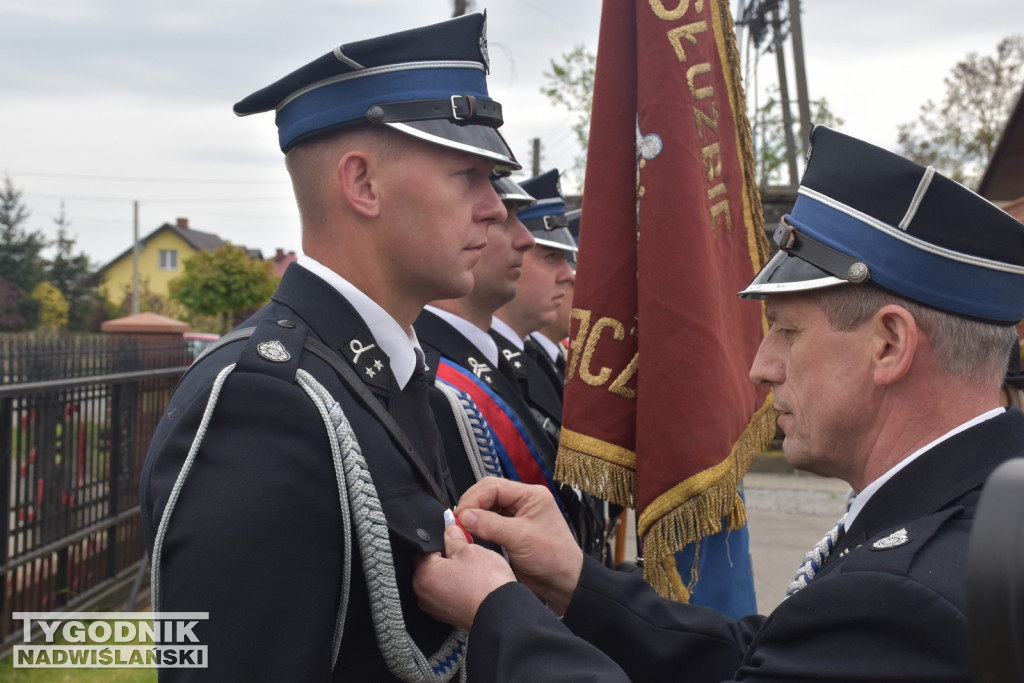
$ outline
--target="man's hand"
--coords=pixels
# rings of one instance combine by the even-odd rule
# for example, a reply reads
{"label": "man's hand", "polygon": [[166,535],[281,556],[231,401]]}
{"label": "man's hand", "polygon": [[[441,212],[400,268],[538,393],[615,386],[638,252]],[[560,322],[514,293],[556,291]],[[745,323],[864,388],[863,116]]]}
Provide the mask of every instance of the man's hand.
{"label": "man's hand", "polygon": [[542,486],[532,486],[495,477],[485,477],[465,492],[460,499],[456,514],[463,527],[474,537],[504,546],[517,579],[526,585],[559,615],[564,614],[582,572],[583,553],[576,543],[549,489]]}
{"label": "man's hand", "polygon": [[500,554],[468,541],[462,529],[456,525],[445,528],[445,557],[438,553],[432,553],[419,558],[413,581],[413,585],[420,608],[438,620],[466,629],[471,627],[480,604],[493,590],[505,584],[516,580],[511,568]]}

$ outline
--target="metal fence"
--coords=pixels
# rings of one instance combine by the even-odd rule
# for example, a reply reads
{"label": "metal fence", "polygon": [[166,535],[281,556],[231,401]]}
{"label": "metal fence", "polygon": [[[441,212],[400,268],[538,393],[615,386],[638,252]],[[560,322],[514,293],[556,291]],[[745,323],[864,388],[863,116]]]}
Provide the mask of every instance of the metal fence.
{"label": "metal fence", "polygon": [[46,337],[0,336],[0,578],[0,648],[20,636],[12,621],[12,612],[74,610],[91,603],[134,578],[144,560],[145,546],[142,534],[137,485],[148,443],[174,386],[186,366],[181,338],[144,335],[114,338],[102,336]]}

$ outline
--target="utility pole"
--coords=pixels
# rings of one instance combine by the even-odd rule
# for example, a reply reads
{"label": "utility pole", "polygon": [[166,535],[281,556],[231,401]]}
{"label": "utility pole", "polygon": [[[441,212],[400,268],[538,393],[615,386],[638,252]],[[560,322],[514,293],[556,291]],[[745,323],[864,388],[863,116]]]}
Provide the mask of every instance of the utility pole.
{"label": "utility pole", "polygon": [[800,0],[789,0],[791,34],[798,105],[799,110],[801,137],[801,148],[805,157],[810,138],[811,124],[811,118],[802,39],[801,15]]}
{"label": "utility pole", "polygon": [[136,315],[140,313],[139,272],[139,203],[137,199],[133,203],[134,212],[133,231],[133,269],[132,292],[132,314]]}
{"label": "utility pole", "polygon": [[541,143],[540,138],[532,138],[532,177],[540,176],[541,170],[540,160],[541,156]]}
{"label": "utility pole", "polygon": [[790,185],[794,187],[798,186],[798,172],[796,160],[796,147],[793,132],[793,125],[788,88],[788,82],[785,63],[781,22],[777,5],[772,11],[772,21],[781,100],[780,104],[782,113],[787,152],[786,152],[789,175]]}

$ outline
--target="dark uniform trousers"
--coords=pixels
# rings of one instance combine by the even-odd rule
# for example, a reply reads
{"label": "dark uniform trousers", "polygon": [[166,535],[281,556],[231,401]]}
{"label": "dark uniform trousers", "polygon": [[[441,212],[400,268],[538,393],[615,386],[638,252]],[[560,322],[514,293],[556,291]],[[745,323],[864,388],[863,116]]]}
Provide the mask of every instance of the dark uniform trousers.
{"label": "dark uniform trousers", "polygon": [[470,634],[469,670],[491,681],[684,681],[691,683],[730,681],[847,682],[973,681],[966,614],[964,573],[970,532],[984,480],[1001,462],[1024,454],[1024,414],[1014,407],[939,444],[897,473],[871,497],[815,579],[766,617],[755,615],[734,622],[710,609],[660,599],[642,579],[628,573],[612,571],[587,558],[581,578],[565,616],[560,622],[520,584],[507,584],[482,602]]}
{"label": "dark uniform trousers", "polygon": [[[396,446],[378,420],[317,356],[302,349],[306,336],[320,340],[350,363],[372,394],[402,425],[436,479],[452,493],[445,465],[437,456],[437,433],[423,429],[423,397],[399,392],[384,355],[356,312],[336,290],[300,266],[290,266],[271,302],[243,325],[257,327],[250,341],[228,344],[198,363],[176,390],[150,444],[140,486],[144,530],[150,554],[162,514],[195,435],[218,371],[233,362],[237,365],[225,382],[211,421],[169,522],[159,567],[161,611],[209,612],[209,619],[194,629],[200,643],[208,645],[209,669],[163,669],[163,680],[272,681],[392,681],[375,639],[360,552],[353,537],[352,578],[340,651],[334,671],[332,649],[342,591],[344,541],[354,530],[343,526],[335,469],[323,419],[295,379],[296,369],[305,369],[331,393],[353,426],[386,516],[403,615],[413,640],[429,658],[451,631],[418,609],[410,586],[416,555],[443,549],[443,503],[431,493],[423,477]],[[256,350],[264,341],[278,341],[291,357],[285,362],[269,361]]]}

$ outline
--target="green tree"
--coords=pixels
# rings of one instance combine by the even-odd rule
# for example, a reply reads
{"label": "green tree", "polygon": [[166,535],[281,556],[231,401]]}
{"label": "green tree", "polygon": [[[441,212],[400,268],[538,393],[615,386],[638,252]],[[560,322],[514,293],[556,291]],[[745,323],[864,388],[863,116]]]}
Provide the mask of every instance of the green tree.
{"label": "green tree", "polygon": [[[0,276],[0,331],[19,331],[30,327],[25,310],[27,303],[33,301],[25,296],[25,292],[14,283]],[[38,308],[34,304],[33,311]]]}
{"label": "green tree", "polygon": [[38,302],[39,308],[38,328],[49,331],[57,331],[63,329],[67,323],[70,304],[58,288],[50,282],[43,281],[36,285],[31,294],[32,299]]}
{"label": "green tree", "polygon": [[[788,184],[787,155],[784,118],[782,114],[781,99],[778,85],[773,85],[767,92],[768,101],[756,110],[752,124],[755,143],[755,155],[759,184],[763,187],[769,185]],[[825,97],[811,102],[811,123],[815,125],[822,124],[837,130],[844,124],[844,120],[834,115]],[[798,149],[796,153],[799,159],[800,139],[800,120],[793,120],[794,138],[797,143]]]}
{"label": "green tree", "polygon": [[576,159],[572,170],[582,179],[585,169],[588,144],[596,62],[596,55],[583,45],[577,45],[572,51],[561,56],[561,62],[550,60],[551,71],[543,74],[547,80],[541,91],[554,104],[563,106],[576,117],[572,128],[582,152]]}
{"label": "green tree", "polygon": [[898,140],[902,154],[918,163],[932,166],[947,176],[964,184],[974,186],[992,155],[1009,113],[1019,96],[1024,75],[1024,35],[1012,35],[1000,41],[994,55],[981,56],[970,52],[964,60],[957,63],[945,79],[946,95],[939,105],[929,99],[922,107],[917,121],[901,124],[898,129]]}
{"label": "green tree", "polygon": [[47,278],[61,293],[68,302],[67,329],[71,331],[95,331],[103,317],[104,306],[103,300],[98,291],[98,279],[96,275],[96,269],[84,252],[75,253],[76,241],[69,233],[70,222],[67,218],[62,202],[59,216],[53,220],[58,229],[57,236],[53,244],[55,252],[47,267]]}
{"label": "green tree", "polygon": [[46,277],[45,261],[41,254],[49,243],[41,231],[29,231],[25,226],[31,214],[22,202],[22,192],[16,189],[9,177],[5,177],[4,187],[0,192],[0,273],[23,290],[29,292]]}
{"label": "green tree", "polygon": [[278,280],[271,275],[270,262],[252,260],[245,249],[227,244],[211,252],[201,252],[185,262],[182,274],[169,283],[170,298],[184,305],[190,312],[205,316],[221,316],[221,333],[226,332],[228,315],[266,302],[274,291]]}

